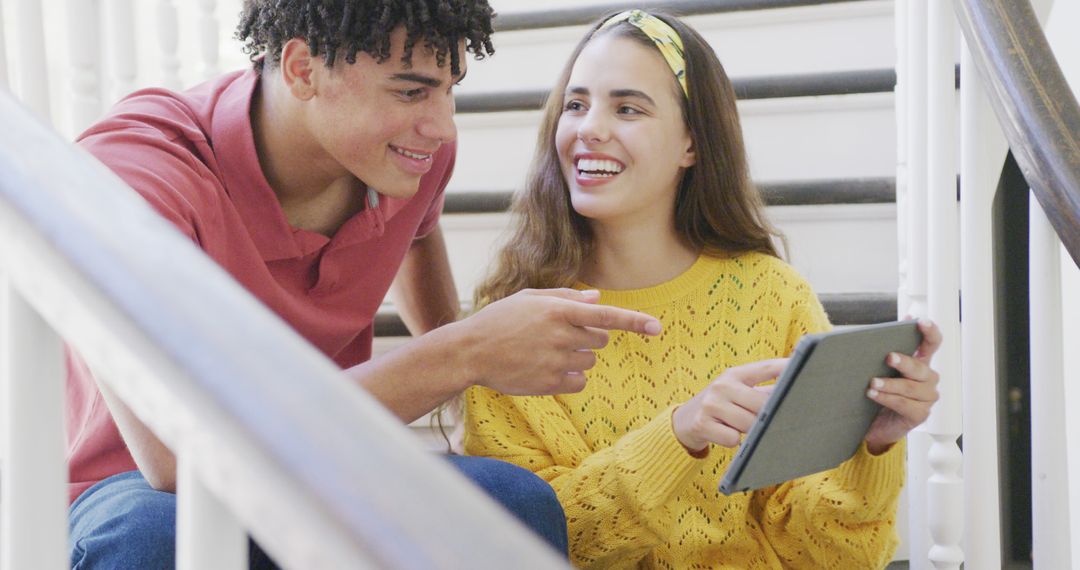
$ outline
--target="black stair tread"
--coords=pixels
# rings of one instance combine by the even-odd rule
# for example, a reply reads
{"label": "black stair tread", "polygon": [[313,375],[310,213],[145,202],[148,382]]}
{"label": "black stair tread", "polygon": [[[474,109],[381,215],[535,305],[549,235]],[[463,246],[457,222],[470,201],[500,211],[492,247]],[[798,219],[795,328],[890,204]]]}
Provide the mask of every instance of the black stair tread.
{"label": "black stair tread", "polygon": [[541,10],[519,11],[496,15],[492,25],[496,32],[516,31],[590,24],[606,14],[633,8],[638,8],[646,10],[660,8],[682,16],[689,16],[732,12],[856,2],[866,0],[676,0],[658,1],[654,0],[634,3],[606,3],[551,10]]}
{"label": "black stair tread", "polygon": [[[895,203],[895,179],[891,177],[869,178],[826,179],[759,183],[758,187],[767,205],[773,206],[786,205],[869,204]],[[472,214],[505,212],[509,207],[512,199],[512,192],[508,190],[496,191],[456,191],[446,193],[444,214]]]}
{"label": "black stair tread", "polygon": [[[737,98],[743,100],[838,95],[851,95],[893,92],[896,82],[895,69],[879,69],[735,78],[732,82]],[[544,89],[489,92],[457,95],[455,99],[457,114],[536,110],[540,110],[550,90]]]}
{"label": "black stair tread", "polygon": [[[897,296],[892,293],[822,293],[819,297],[833,324],[838,326],[849,325],[869,324],[897,320]],[[409,332],[398,314],[385,308],[376,315],[374,331],[375,337],[396,337],[409,336]]]}

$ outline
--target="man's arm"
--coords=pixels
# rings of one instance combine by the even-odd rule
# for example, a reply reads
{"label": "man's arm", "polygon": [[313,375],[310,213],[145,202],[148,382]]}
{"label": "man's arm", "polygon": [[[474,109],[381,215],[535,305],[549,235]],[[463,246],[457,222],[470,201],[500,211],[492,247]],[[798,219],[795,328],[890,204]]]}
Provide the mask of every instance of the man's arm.
{"label": "man's arm", "polygon": [[491,304],[466,319],[440,327],[381,357],[349,369],[347,373],[404,422],[411,422],[472,385],[481,385],[509,395],[542,395],[581,391],[585,385],[584,372],[595,364],[594,350],[607,345],[607,330],[624,330],[651,335],[659,334],[661,326],[655,318],[638,312],[595,304],[598,299],[596,291],[555,290],[526,290]]}
{"label": "man's arm", "polygon": [[155,490],[176,493],[176,458],[174,453],[159,440],[156,436],[106,384],[100,381],[98,383],[99,390],[120,433],[137,466],[149,485]]}
{"label": "man's arm", "polygon": [[415,336],[419,336],[457,319],[460,307],[457,291],[453,280],[441,227],[437,225],[428,235],[414,242],[404,258],[390,291],[395,306],[410,332]]}

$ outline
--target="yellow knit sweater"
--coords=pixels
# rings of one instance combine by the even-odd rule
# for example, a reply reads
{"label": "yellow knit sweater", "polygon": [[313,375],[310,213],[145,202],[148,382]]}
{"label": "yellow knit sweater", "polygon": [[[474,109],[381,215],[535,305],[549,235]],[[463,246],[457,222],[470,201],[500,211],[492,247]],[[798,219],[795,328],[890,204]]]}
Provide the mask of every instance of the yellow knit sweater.
{"label": "yellow knit sweater", "polygon": [[894,522],[898,494],[903,482],[903,444],[874,457],[864,448],[837,469],[755,492],[724,496],[716,488],[735,450],[715,446],[703,460],[692,457],[673,435],[670,413],[730,366],[789,354],[802,334],[829,329],[827,316],[809,286],[790,266],[773,257],[754,253],[726,259],[701,256],[691,268],[666,284],[636,291],[601,291],[601,303],[649,312],[660,319],[665,329],[658,339],[616,332],[588,375],[589,383],[582,393],[549,397],[508,397],[483,388],[471,388],[466,395],[466,453],[503,459],[534,471],[552,484],[566,511],[572,563],[582,568],[840,568],[881,568],[890,560],[897,543]]}

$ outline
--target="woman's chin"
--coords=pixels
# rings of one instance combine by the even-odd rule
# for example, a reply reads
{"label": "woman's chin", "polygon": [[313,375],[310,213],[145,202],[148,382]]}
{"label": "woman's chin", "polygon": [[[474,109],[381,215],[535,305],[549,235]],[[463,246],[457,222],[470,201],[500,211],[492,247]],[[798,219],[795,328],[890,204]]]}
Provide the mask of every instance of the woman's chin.
{"label": "woman's chin", "polygon": [[572,191],[571,196],[571,204],[576,213],[591,220],[600,221],[611,215],[610,209],[604,207],[595,197],[575,195]]}

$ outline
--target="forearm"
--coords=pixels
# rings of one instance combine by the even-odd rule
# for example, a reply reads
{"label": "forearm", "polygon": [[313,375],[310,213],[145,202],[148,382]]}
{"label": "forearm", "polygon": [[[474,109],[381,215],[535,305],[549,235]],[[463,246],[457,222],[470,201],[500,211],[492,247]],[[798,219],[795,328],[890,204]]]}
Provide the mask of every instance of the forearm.
{"label": "forearm", "polygon": [[140,471],[151,487],[159,491],[176,493],[176,458],[172,451],[161,442],[153,433],[110,388],[102,382],[98,382],[99,389],[126,445]]}
{"label": "forearm", "polygon": [[474,359],[470,347],[475,345],[464,326],[451,324],[414,339],[403,346],[377,358],[348,369],[347,374],[372,395],[384,406],[406,423],[417,419],[458,394],[476,381],[470,362]]}
{"label": "forearm", "polygon": [[412,244],[398,272],[390,291],[391,296],[404,322],[414,336],[418,336],[457,319],[460,309],[458,295],[451,272],[441,227],[437,226],[430,234]]}

